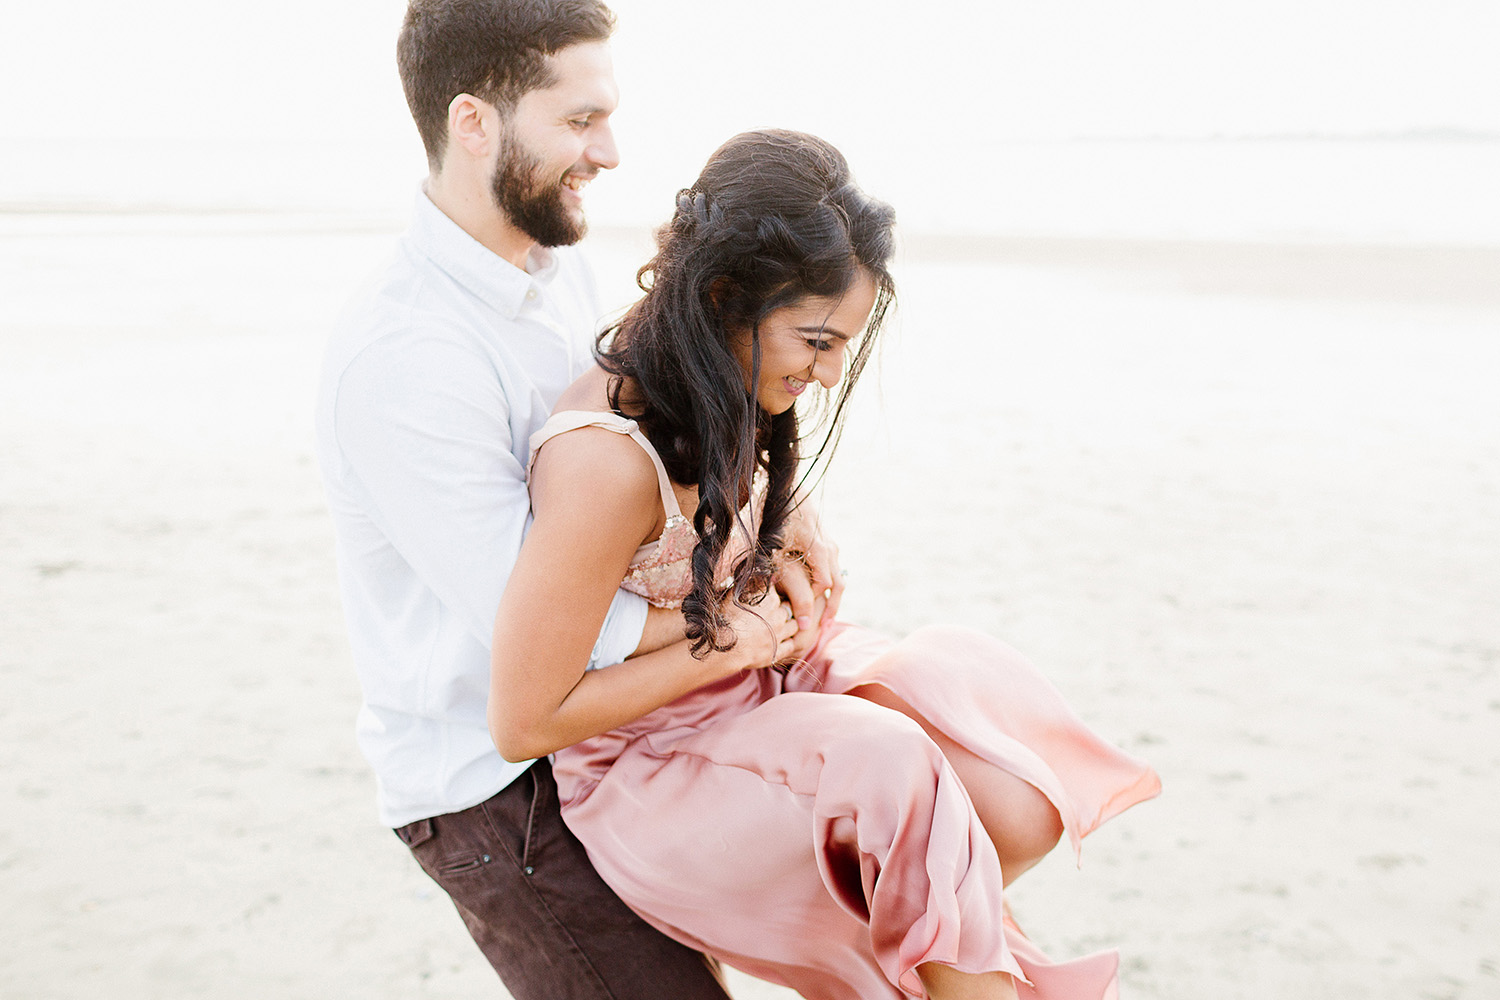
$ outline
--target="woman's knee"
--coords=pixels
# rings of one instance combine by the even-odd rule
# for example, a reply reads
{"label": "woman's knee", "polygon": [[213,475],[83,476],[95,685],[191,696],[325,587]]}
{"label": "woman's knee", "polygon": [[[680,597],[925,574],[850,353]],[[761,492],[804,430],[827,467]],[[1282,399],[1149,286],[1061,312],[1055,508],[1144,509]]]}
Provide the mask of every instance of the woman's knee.
{"label": "woman's knee", "polygon": [[981,819],[996,846],[1007,883],[1036,864],[1056,847],[1065,831],[1057,810],[1048,798],[1036,788],[1016,778],[1011,778],[1015,784],[998,803],[987,803],[980,813]]}
{"label": "woman's knee", "polygon": [[966,788],[981,822],[997,849],[1007,881],[1033,866],[1055,847],[1065,831],[1057,808],[1039,789],[1017,776],[997,767],[946,735],[892,691],[878,684],[869,684],[849,691],[852,695],[915,721],[944,756]]}
{"label": "woman's knee", "polygon": [[943,753],[917,721],[900,712],[865,699],[834,695],[817,695],[834,701],[827,715],[828,726],[819,739],[820,750],[828,763],[846,764],[862,772],[880,776],[880,780],[890,788],[913,782],[934,783],[947,763]]}

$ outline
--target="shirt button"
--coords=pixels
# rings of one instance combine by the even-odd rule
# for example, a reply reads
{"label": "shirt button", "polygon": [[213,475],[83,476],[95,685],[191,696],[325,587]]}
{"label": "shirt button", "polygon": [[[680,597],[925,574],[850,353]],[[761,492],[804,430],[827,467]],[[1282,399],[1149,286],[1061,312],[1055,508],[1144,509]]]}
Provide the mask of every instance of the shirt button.
{"label": "shirt button", "polygon": [[529,289],[526,294],[526,300],[535,300],[537,296],[536,289]]}

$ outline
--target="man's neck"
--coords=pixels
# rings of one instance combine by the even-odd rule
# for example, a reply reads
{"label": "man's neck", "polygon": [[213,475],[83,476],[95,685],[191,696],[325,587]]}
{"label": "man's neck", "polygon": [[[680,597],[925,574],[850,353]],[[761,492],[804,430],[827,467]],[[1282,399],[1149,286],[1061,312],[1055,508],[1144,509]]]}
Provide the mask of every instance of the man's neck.
{"label": "man's neck", "polygon": [[495,205],[490,191],[471,184],[452,183],[443,174],[429,175],[424,187],[427,196],[439,210],[479,243],[519,269],[525,271],[529,257],[536,244],[534,240],[514,226],[502,211]]}

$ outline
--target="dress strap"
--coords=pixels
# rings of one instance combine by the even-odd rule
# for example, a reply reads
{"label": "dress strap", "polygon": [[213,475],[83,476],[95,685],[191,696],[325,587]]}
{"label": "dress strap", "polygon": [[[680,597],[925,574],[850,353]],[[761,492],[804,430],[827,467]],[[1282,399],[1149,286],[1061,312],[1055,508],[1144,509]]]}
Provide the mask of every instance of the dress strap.
{"label": "dress strap", "polygon": [[556,412],[529,438],[530,456],[527,472],[529,478],[540,449],[545,442],[558,435],[585,427],[597,427],[630,437],[638,443],[652,461],[656,472],[664,511],[668,518],[681,517],[680,507],[663,463],[655,448],[640,430],[637,421],[612,412],[602,411],[565,410]]}

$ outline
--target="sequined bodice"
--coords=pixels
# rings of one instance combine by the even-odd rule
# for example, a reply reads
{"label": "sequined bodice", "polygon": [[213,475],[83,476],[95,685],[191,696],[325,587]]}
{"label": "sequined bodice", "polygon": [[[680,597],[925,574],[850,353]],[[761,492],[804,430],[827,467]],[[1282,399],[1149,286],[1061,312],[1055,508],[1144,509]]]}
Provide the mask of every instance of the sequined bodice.
{"label": "sequined bodice", "polygon": [[550,438],[582,427],[593,426],[629,436],[638,443],[651,459],[657,474],[666,523],[659,538],[638,547],[621,584],[622,588],[640,595],[653,605],[669,608],[677,608],[692,589],[691,555],[699,539],[690,521],[683,515],[660,457],[634,420],[613,413],[593,411],[558,411],[530,438],[531,462],[534,466],[539,449]]}

